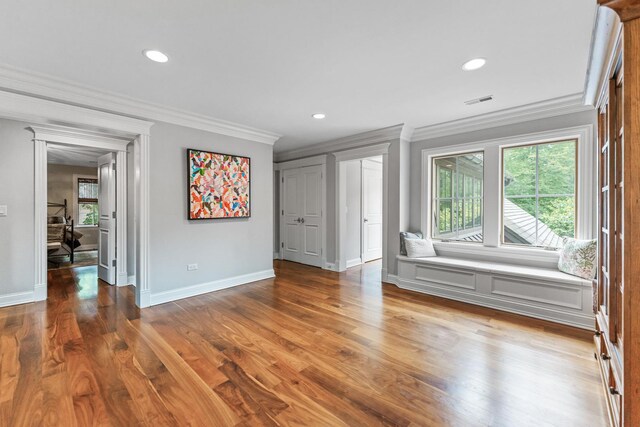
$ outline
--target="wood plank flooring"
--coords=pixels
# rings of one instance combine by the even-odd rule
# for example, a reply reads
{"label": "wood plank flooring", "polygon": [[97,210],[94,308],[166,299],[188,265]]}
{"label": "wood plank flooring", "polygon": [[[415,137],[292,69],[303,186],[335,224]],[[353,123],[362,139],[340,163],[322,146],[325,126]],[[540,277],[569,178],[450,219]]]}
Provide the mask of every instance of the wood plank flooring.
{"label": "wood plank flooring", "polygon": [[49,301],[0,309],[0,426],[134,426],[249,426],[268,425],[345,426],[606,426],[606,410],[589,332],[418,294],[380,283],[380,264],[376,262],[339,274],[287,262],[276,262],[277,278],[141,310],[135,307],[132,287],[118,288],[98,284],[95,266],[49,272]]}

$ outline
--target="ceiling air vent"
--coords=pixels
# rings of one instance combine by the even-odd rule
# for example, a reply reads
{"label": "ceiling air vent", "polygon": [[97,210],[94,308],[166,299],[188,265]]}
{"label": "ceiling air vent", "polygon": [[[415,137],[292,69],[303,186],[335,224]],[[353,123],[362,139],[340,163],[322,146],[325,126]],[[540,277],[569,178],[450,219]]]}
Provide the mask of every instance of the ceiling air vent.
{"label": "ceiling air vent", "polygon": [[493,100],[493,95],[489,95],[485,96],[467,101],[465,101],[465,104],[468,105],[472,105],[476,104]]}

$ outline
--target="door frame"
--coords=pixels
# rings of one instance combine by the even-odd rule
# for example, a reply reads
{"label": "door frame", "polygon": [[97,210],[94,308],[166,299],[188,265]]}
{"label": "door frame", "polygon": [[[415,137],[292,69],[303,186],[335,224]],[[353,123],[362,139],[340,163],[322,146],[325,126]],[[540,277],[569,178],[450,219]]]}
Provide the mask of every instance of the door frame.
{"label": "door frame", "polygon": [[[127,183],[127,145],[132,142],[129,138],[109,136],[84,130],[58,127],[33,125],[28,128],[34,133],[36,158],[44,158],[42,162],[36,165],[36,175],[40,178],[35,181],[36,206],[44,200],[46,207],[47,197],[47,146],[52,143],[58,145],[93,148],[99,148],[116,154],[116,222],[117,226],[116,237],[117,258],[116,269],[116,286],[124,286],[128,284],[127,258]],[[36,216],[36,235],[40,232],[41,236],[36,236],[36,249],[40,241],[44,242],[45,252],[44,263],[40,262],[42,258],[36,257],[36,271],[41,270],[45,278],[44,289],[46,300],[46,277],[47,273],[46,252],[46,237],[47,210],[45,209]]]}
{"label": "door frame", "polygon": [[388,241],[388,190],[389,186],[388,181],[388,153],[391,143],[381,143],[363,147],[331,153],[335,156],[336,162],[336,196],[336,252],[335,271],[345,271],[347,267],[346,252],[346,236],[343,231],[347,229],[347,212],[346,191],[347,161],[360,160],[372,157],[382,156],[383,188],[382,198],[383,208],[382,264],[382,271],[387,271],[388,259],[387,243]]}
{"label": "door frame", "polygon": [[[54,134],[61,132],[60,138],[67,137],[71,138],[79,132],[102,136],[120,138],[125,137],[134,142],[134,172],[135,227],[136,289],[136,304],[140,307],[150,307],[149,256],[149,211],[150,195],[149,191],[150,177],[150,130],[154,122],[139,119],[28,95],[0,90],[0,118],[32,123],[36,126],[49,129]],[[47,202],[46,198],[47,184],[47,160],[46,141],[34,138],[34,212],[34,259],[35,269],[33,294],[20,301],[21,303],[47,300],[47,275],[46,224]],[[65,126],[51,126],[52,122]]]}
{"label": "door frame", "polygon": [[284,204],[284,178],[282,172],[288,170],[309,166],[315,166],[320,165],[322,173],[321,180],[321,216],[322,235],[321,242],[321,265],[323,269],[332,269],[327,266],[326,252],[327,244],[327,195],[326,172],[327,154],[317,156],[277,163],[274,163],[274,171],[279,172],[278,180],[279,196],[279,203],[277,212],[279,219],[278,251],[274,252],[274,259],[283,259],[284,229],[284,219],[282,207]]}

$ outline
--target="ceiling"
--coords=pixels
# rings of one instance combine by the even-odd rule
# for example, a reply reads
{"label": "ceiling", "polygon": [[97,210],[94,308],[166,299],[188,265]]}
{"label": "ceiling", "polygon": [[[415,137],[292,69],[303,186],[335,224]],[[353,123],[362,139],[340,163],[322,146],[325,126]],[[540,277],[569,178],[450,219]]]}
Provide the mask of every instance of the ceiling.
{"label": "ceiling", "polygon": [[[0,28],[0,62],[143,100],[239,123],[282,134],[274,149],[282,151],[401,123],[416,127],[430,125],[577,93],[583,91],[596,6],[596,0],[487,0],[483,1],[385,0],[184,0],[179,2],[148,0],[81,1],[77,0],[3,0]],[[140,51],[151,48],[162,50],[171,58],[167,64],[155,64],[143,57]],[[462,62],[475,57],[486,57],[487,65],[476,72],[461,71]],[[466,106],[463,101],[493,94],[492,102]],[[311,113],[326,112],[326,120],[313,120]]]}
{"label": "ceiling", "polygon": [[98,159],[101,155],[109,153],[109,151],[95,148],[60,145],[49,143],[47,145],[47,163],[52,164],[71,165],[75,166],[94,167],[97,169]]}

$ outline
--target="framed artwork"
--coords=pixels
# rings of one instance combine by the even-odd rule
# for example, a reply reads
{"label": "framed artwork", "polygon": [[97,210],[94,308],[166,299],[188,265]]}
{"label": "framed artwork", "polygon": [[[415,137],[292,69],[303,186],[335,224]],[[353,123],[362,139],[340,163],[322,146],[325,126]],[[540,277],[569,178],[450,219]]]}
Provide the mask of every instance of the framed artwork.
{"label": "framed artwork", "polygon": [[192,149],[187,149],[188,171],[188,220],[194,220],[228,218],[247,218],[251,216],[250,201],[250,158],[239,156]]}

